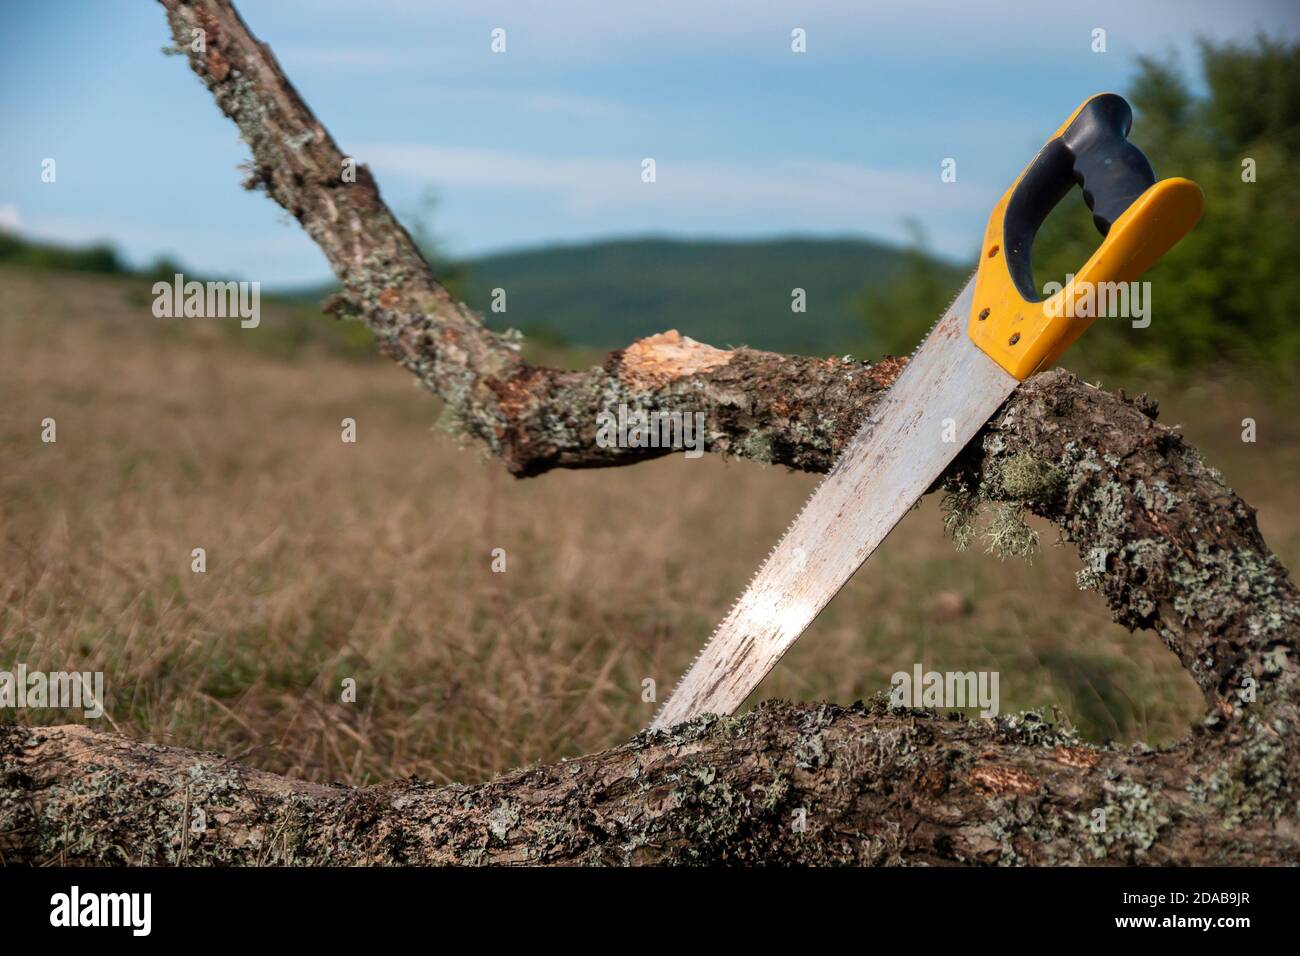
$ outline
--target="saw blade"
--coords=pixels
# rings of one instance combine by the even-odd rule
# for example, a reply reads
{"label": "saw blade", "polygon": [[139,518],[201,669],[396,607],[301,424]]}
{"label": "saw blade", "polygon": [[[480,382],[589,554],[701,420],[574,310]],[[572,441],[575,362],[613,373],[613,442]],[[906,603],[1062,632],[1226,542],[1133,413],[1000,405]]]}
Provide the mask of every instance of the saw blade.
{"label": "saw blade", "polygon": [[729,714],[739,707],[827,604],[1020,383],[975,346],[966,331],[975,282],[972,278],[928,335],[887,393],[879,400],[825,479],[821,482],[650,725],[652,729],[666,728],[705,713]]}

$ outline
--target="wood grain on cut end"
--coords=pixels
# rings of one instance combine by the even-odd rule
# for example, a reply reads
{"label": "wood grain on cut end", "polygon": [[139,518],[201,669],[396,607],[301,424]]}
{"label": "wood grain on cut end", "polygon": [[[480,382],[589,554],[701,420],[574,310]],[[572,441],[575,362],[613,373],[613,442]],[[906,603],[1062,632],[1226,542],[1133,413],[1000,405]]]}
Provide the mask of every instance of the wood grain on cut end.
{"label": "wood grain on cut end", "polygon": [[674,329],[634,341],[622,351],[618,374],[623,383],[636,390],[658,390],[679,379],[707,372],[730,363],[734,353],[701,343],[681,334]]}

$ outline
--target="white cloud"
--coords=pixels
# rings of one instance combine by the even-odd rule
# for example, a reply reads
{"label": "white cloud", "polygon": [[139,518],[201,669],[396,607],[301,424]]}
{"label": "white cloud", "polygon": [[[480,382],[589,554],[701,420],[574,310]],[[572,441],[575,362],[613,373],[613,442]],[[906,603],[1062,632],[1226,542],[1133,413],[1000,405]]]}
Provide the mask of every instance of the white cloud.
{"label": "white cloud", "polygon": [[10,204],[0,206],[0,231],[14,233],[22,229],[23,225],[22,217],[16,205]]}
{"label": "white cloud", "polygon": [[626,117],[633,111],[617,101],[594,96],[556,92],[518,90],[438,89],[427,93],[428,99],[442,102],[463,103],[489,107],[500,114],[511,111],[540,114],[580,116],[594,118]]}
{"label": "white cloud", "polygon": [[993,189],[967,183],[961,188],[940,184],[937,165],[933,174],[870,167],[861,164],[801,158],[757,158],[750,162],[724,162],[656,156],[656,183],[641,182],[641,157],[556,156],[451,145],[379,144],[359,147],[355,153],[382,178],[400,178],[430,184],[456,195],[479,189],[511,194],[534,194],[551,202],[562,215],[591,219],[622,218],[627,229],[639,228],[638,215],[654,209],[662,223],[665,213],[676,213],[695,225],[715,215],[722,224],[738,210],[754,210],[770,222],[770,228],[862,229],[894,232],[901,218],[931,214],[963,217],[988,207]]}
{"label": "white cloud", "polygon": [[418,67],[428,62],[427,52],[379,48],[347,47],[310,47],[290,45],[282,45],[276,48],[276,55],[288,71],[299,69],[317,69],[329,71],[352,69],[368,71]]}

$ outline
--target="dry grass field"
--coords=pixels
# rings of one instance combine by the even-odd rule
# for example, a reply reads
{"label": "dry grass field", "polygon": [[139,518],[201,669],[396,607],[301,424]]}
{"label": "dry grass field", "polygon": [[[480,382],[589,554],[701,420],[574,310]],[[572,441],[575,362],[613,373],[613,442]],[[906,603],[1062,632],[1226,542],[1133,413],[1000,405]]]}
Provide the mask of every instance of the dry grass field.
{"label": "dry grass field", "polygon": [[[162,743],[216,750],[259,767],[317,780],[361,784],[413,774],[438,782],[480,780],[514,766],[588,752],[620,743],[644,725],[655,705],[642,701],[642,680],[653,677],[664,696],[814,484],[815,478],[743,462],[676,456],[628,469],[553,474],[522,482],[439,430],[437,403],[383,357],[353,358],[329,344],[340,332],[323,316],[318,339],[286,349],[276,308],[265,304],[262,329],[241,331],[233,320],[155,320],[144,280],[0,271],[0,669],[104,671],[107,726]],[[1099,598],[1074,586],[1078,557],[1045,525],[1033,564],[955,550],[943,535],[936,501],[927,501],[907,519],[761,688],[758,695],[846,702],[884,690],[897,669],[998,670],[1003,711],[1055,707],[1090,738],[1158,743],[1179,736],[1201,710],[1198,691],[1156,637],[1114,626]],[[1162,397],[1163,420],[1176,421],[1257,511],[1266,539],[1290,566],[1300,560],[1300,516],[1295,492],[1300,431],[1288,403],[1217,384]],[[8,710],[0,719],[56,724],[81,719],[80,711]],[[1242,444],[1240,419],[1257,418],[1259,442]],[[340,441],[340,420],[358,421],[357,444]],[[57,421],[57,443],[41,443],[41,420]],[[207,549],[207,573],[190,571],[195,547]],[[506,549],[507,573],[491,572],[493,548]],[[344,678],[357,681],[356,703],[340,701]]]}

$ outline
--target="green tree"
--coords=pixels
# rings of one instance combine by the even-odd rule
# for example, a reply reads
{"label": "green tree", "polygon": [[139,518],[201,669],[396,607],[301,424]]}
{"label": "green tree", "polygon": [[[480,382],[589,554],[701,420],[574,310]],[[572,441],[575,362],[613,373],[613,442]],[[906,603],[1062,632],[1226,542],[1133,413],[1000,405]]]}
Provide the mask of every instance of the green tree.
{"label": "green tree", "polygon": [[[1134,136],[1160,177],[1183,176],[1198,182],[1205,195],[1205,213],[1195,229],[1143,278],[1152,282],[1151,326],[1138,330],[1122,319],[1100,319],[1077,345],[1086,364],[1121,371],[1146,367],[1180,374],[1229,364],[1277,378],[1293,376],[1300,353],[1300,329],[1294,319],[1300,306],[1300,273],[1294,263],[1300,242],[1300,187],[1289,164],[1300,144],[1300,45],[1260,37],[1247,45],[1199,43],[1199,59],[1207,94],[1196,96],[1175,58],[1144,58],[1127,95],[1135,110]],[[1075,271],[1099,243],[1087,214],[1052,215],[1034,246],[1036,279],[1040,282]]]}
{"label": "green tree", "polygon": [[[1071,364],[1100,372],[1150,371],[1177,375],[1228,365],[1276,381],[1293,382],[1300,357],[1300,272],[1294,264],[1300,244],[1300,184],[1290,166],[1300,148],[1300,44],[1260,37],[1246,44],[1199,42],[1197,55],[1206,93],[1197,95],[1175,57],[1143,57],[1127,95],[1135,111],[1134,136],[1160,177],[1182,176],[1195,180],[1205,193],[1205,213],[1195,229],[1142,278],[1151,281],[1151,325],[1140,330],[1122,318],[1100,318],[1072,349]],[[864,298],[864,314],[879,343],[896,343],[893,329],[909,335],[931,323],[944,304],[920,258],[926,255],[922,242],[912,248],[917,259],[893,284]],[[1060,204],[1039,233],[1032,252],[1038,288],[1078,270],[1100,241],[1077,191]]]}

